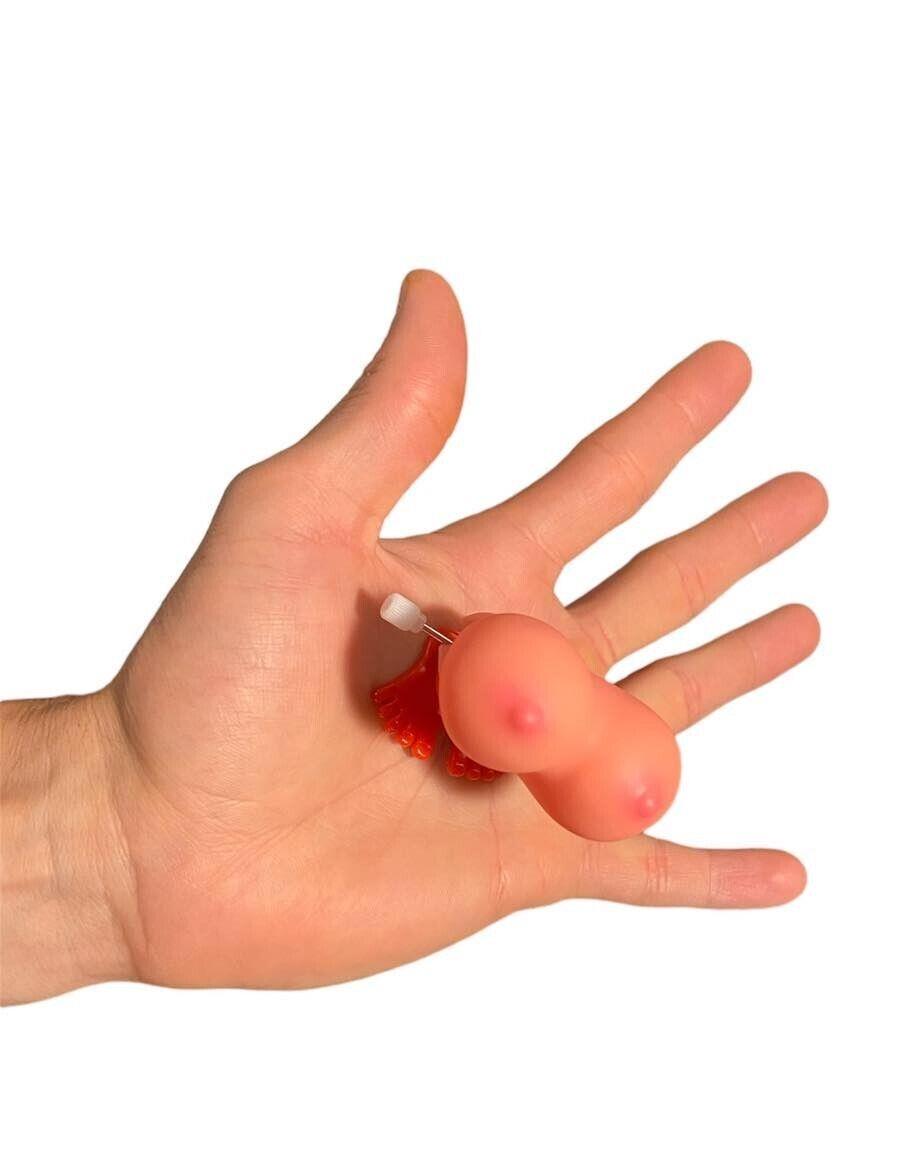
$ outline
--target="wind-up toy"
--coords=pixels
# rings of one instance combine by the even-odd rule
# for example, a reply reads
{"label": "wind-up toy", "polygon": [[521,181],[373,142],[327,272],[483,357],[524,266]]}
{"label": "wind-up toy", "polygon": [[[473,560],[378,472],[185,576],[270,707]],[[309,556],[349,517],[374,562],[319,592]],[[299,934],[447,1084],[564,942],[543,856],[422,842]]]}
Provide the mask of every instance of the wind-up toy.
{"label": "wind-up toy", "polygon": [[443,730],[449,738],[447,769],[453,776],[489,782],[501,773],[519,774],[539,803],[562,825],[587,838],[611,840],[638,834],[661,816],[673,801],[679,781],[680,757],[673,733],[658,715],[631,695],[592,672],[569,639],[543,621],[521,614],[482,614],[471,617],[459,632],[434,628],[419,607],[401,594],[391,594],[381,606],[381,617],[401,630],[428,635],[421,654],[407,671],[371,692],[383,728],[418,759],[431,757]]}

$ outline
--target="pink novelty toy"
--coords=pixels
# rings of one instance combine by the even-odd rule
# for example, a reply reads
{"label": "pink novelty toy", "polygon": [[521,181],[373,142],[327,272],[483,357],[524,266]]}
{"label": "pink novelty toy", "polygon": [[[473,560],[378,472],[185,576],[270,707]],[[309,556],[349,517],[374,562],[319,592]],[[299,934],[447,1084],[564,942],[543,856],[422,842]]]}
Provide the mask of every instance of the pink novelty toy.
{"label": "pink novelty toy", "polygon": [[381,608],[381,618],[404,630],[429,635],[423,654],[407,672],[372,693],[385,728],[418,758],[431,755],[443,724],[450,740],[449,770],[456,775],[488,779],[500,772],[519,774],[543,808],[558,822],[582,837],[601,840],[622,839],[642,832],[668,809],[679,785],[680,757],[673,733],[658,715],[625,691],[592,673],[567,638],[543,621],[519,614],[482,614],[470,618],[460,633],[445,633],[429,625],[419,607],[401,595],[390,595]]}

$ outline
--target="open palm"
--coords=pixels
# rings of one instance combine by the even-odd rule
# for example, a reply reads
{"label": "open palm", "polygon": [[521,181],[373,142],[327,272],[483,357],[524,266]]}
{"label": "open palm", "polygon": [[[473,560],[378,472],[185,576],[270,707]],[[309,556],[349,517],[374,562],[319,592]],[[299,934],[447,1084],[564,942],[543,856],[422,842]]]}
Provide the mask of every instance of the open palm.
{"label": "open palm", "polygon": [[[245,472],[231,484],[200,549],[104,697],[118,729],[111,798],[124,857],[124,886],[115,901],[138,978],[177,985],[300,986],[338,981],[387,968],[445,945],[518,908],[585,894],[633,903],[758,906],[787,901],[804,886],[801,864],[779,850],[692,850],[646,836],[611,844],[587,842],[557,826],[513,776],[488,784],[453,781],[436,762],[411,759],[379,729],[368,691],[407,665],[419,644],[379,623],[376,607],[391,590],[405,592],[450,627],[473,611],[517,611],[543,618],[571,637],[597,672],[688,620],[735,580],[798,540],[824,517],[824,489],[808,475],[784,475],[739,499],[701,525],[653,547],[568,608],[555,599],[553,584],[566,562],[641,506],[676,462],[732,408],[748,384],[749,365],[742,351],[724,342],[705,346],[669,373],[632,407],[585,439],[557,468],[515,498],[433,534],[399,540],[378,539],[384,516],[442,446],[456,420],[465,384],[465,343],[462,319],[449,286],[434,274],[419,271],[406,279],[394,324],[379,354],[341,404],[301,442]],[[803,606],[780,609],[694,652],[653,663],[622,684],[678,730],[807,657],[819,638],[815,617]]]}

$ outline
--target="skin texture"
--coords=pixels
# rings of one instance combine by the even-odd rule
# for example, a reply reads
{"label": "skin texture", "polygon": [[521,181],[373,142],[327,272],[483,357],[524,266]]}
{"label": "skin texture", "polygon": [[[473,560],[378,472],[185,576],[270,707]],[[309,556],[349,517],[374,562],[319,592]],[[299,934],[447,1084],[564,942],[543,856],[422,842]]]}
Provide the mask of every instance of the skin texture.
{"label": "skin texture", "polygon": [[[516,909],[582,895],[640,904],[746,907],[784,903],[802,890],[805,873],[796,859],[778,850],[699,850],[640,836],[612,844],[581,839],[551,820],[520,781],[507,775],[490,785],[459,783],[404,753],[383,733],[369,705],[369,690],[408,665],[419,644],[379,622],[376,609],[385,594],[400,589],[449,627],[476,611],[521,613],[544,620],[567,637],[596,674],[691,618],[736,580],[795,542],[822,520],[827,503],[820,483],[802,473],[775,478],[695,527],[652,547],[568,608],[556,600],[553,583],[567,561],[638,509],[674,466],[739,400],[751,376],[746,355],[729,343],[707,344],[670,372],[629,409],[590,435],[558,466],[515,498],[437,532],[401,540],[380,540],[381,520],[439,450],[457,418],[465,381],[465,331],[453,293],[435,273],[410,274],[385,345],[345,399],[304,440],[233,479],[197,552],[111,685],[85,698],[3,705],[3,997],[25,1001],[105,979],[130,978],[168,985],[302,986],[343,981],[402,963],[445,945]],[[818,626],[810,610],[789,605],[696,651],[655,662],[622,684],[676,731],[804,659],[817,644]]]}
{"label": "skin texture", "polygon": [[673,732],[655,712],[627,692],[592,673],[571,641],[548,624],[532,617],[515,614],[476,615],[455,641],[440,652],[439,681],[440,713],[449,737],[469,756],[485,766],[519,775],[547,813],[578,836],[599,840],[621,839],[641,833],[669,808],[679,784],[680,758]]}

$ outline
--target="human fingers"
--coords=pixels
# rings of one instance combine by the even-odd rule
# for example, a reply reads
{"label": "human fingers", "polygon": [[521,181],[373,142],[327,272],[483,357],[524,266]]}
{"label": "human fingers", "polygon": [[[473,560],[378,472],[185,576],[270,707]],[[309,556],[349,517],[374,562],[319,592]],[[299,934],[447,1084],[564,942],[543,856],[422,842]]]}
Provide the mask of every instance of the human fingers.
{"label": "human fingers", "polygon": [[661,659],[632,674],[620,683],[621,687],[653,709],[676,732],[683,730],[726,703],[767,683],[807,658],[817,648],[820,632],[819,624],[811,609],[794,604],[779,608],[694,650]]}
{"label": "human fingers", "polygon": [[828,503],[823,485],[807,473],[790,473],[774,479],[737,499],[700,524],[648,548],[568,608],[606,667],[689,621],[737,581],[793,545],[811,531],[824,518]]}
{"label": "human fingers", "polygon": [[619,843],[591,843],[569,848],[572,862],[570,879],[572,894],[644,906],[734,908],[758,908],[787,903],[801,893],[806,883],[806,872],[799,860],[784,851],[769,849],[707,849],[682,845],[645,835]]}
{"label": "human fingers", "polygon": [[722,420],[740,398],[750,379],[750,364],[744,352],[729,342],[714,342],[700,348],[672,369],[631,406],[584,438],[556,467],[514,497],[455,526],[456,531],[481,534],[498,533],[507,536],[511,530],[537,549],[552,575],[604,533],[631,516],[647,500],[681,458]]}

